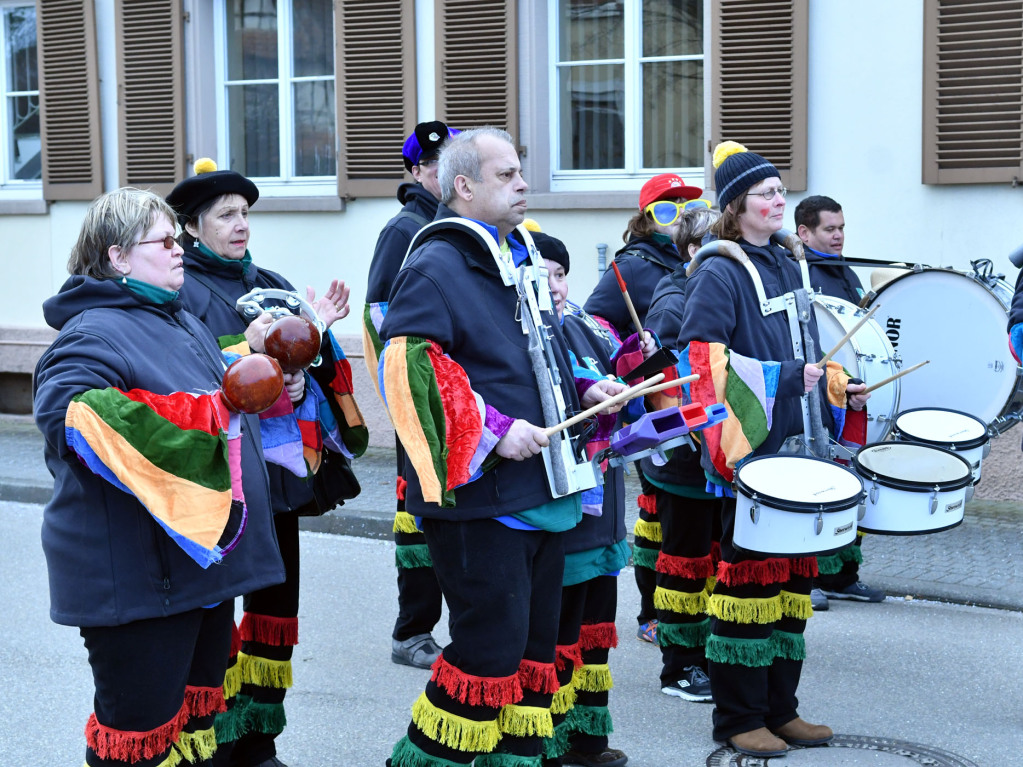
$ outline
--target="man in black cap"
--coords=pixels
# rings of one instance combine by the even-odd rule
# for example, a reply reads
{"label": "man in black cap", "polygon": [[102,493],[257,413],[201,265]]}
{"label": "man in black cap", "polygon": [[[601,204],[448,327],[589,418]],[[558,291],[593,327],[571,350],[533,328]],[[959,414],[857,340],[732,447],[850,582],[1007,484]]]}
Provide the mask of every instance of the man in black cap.
{"label": "man in black cap", "polygon": [[[385,226],[379,236],[370,267],[364,316],[368,331],[374,325],[373,316],[382,316],[381,305],[386,306],[393,282],[400,269],[410,242],[418,230],[435,217],[441,193],[437,174],[440,149],[446,140],[460,132],[439,121],[418,123],[403,145],[402,154],[405,167],[416,183],[402,183],[396,197],[404,206]],[[397,480],[397,512],[394,527],[396,550],[399,613],[392,634],[392,662],[428,669],[441,653],[432,635],[432,629],[441,617],[442,597],[422,533],[416,528],[414,519],[404,511],[404,467],[406,456],[400,443],[396,438]],[[371,343],[365,342],[365,358],[370,369],[371,380],[377,381],[376,358]]]}

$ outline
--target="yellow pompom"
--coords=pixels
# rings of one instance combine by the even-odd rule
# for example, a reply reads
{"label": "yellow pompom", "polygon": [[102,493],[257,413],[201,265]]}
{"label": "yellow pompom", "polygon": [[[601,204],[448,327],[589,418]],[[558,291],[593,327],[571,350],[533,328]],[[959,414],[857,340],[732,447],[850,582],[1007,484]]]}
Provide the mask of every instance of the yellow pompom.
{"label": "yellow pompom", "polygon": [[530,232],[542,232],[540,225],[534,219],[530,218],[526,218],[523,222],[523,226]]}
{"label": "yellow pompom", "polygon": [[748,151],[746,147],[734,141],[725,141],[720,143],[714,148],[712,162],[714,169],[719,168],[726,158],[734,154]]}
{"label": "yellow pompom", "polygon": [[197,160],[193,166],[195,174],[199,175],[205,173],[213,172],[217,170],[217,164],[211,158],[205,157]]}

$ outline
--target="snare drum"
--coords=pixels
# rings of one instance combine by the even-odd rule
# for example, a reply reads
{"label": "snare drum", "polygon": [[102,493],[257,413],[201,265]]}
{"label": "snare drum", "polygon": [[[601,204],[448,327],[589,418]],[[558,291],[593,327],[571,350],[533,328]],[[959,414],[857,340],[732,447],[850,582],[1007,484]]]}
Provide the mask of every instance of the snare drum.
{"label": "snare drum", "polygon": [[1002,433],[1017,421],[1023,408],[1023,389],[1020,368],[1010,354],[1006,329],[1013,290],[1006,281],[990,276],[938,268],[916,268],[884,284],[869,300],[868,306],[879,305],[874,316],[905,366],[928,360],[930,364],[901,378],[900,407],[902,411],[926,407],[948,409],[968,413],[980,419],[996,433]]}
{"label": "snare drum", "polygon": [[[892,345],[879,324],[872,317],[850,338],[832,358],[853,375],[869,385],[893,376],[898,372],[901,361],[895,354]],[[832,348],[867,312],[846,301],[832,296],[816,296],[813,304],[820,336],[822,355]],[[900,404],[901,378],[873,391],[867,406],[867,442],[883,441],[891,429],[892,420],[899,411]]]}
{"label": "snare drum", "polygon": [[853,460],[854,469],[861,478],[866,489],[866,511],[859,521],[859,528],[866,532],[895,535],[912,535],[938,532],[954,528],[962,522],[967,490],[972,485],[973,477],[969,463],[960,455],[949,450],[929,445],[907,442],[887,442],[863,446]]}
{"label": "snare drum", "polygon": [[732,544],[738,548],[775,556],[804,556],[833,553],[855,540],[859,508],[864,496],[863,484],[858,476],[841,465],[815,457],[792,455],[775,455],[755,458],[742,464],[735,473],[735,483],[738,491]]}
{"label": "snare drum", "polygon": [[967,460],[971,467],[974,485],[980,481],[982,460],[990,450],[990,438],[985,424],[971,415],[952,410],[933,408],[921,408],[902,412],[896,416],[893,433],[894,440],[923,443],[947,449],[957,453]]}

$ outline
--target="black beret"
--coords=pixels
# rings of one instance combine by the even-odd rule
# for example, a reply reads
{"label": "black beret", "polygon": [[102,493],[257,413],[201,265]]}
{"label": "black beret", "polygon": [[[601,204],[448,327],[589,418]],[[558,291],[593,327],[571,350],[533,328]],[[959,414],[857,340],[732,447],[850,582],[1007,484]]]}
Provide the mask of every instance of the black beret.
{"label": "black beret", "polygon": [[569,254],[566,247],[562,241],[556,238],[542,232],[531,232],[531,236],[542,257],[560,264],[564,268],[566,275],[569,271],[570,263]]}
{"label": "black beret", "polygon": [[250,207],[258,200],[259,192],[255,184],[243,175],[231,170],[211,170],[185,179],[176,185],[166,198],[166,202],[174,209],[182,223],[193,218],[196,211],[202,207],[205,203],[222,195],[237,194],[245,198]]}

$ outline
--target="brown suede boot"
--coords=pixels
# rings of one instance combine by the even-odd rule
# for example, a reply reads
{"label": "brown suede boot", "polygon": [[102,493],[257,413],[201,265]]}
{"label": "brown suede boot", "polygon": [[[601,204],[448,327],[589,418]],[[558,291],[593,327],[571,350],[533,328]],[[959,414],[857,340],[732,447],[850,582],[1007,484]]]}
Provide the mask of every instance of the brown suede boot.
{"label": "brown suede boot", "polygon": [[833,739],[833,732],[831,728],[824,725],[810,724],[797,716],[795,719],[772,731],[790,745],[813,746],[826,744]]}
{"label": "brown suede boot", "polygon": [[772,734],[765,726],[754,730],[735,735],[727,739],[727,744],[739,753],[752,756],[765,757],[771,757],[784,756],[788,749],[785,742]]}

